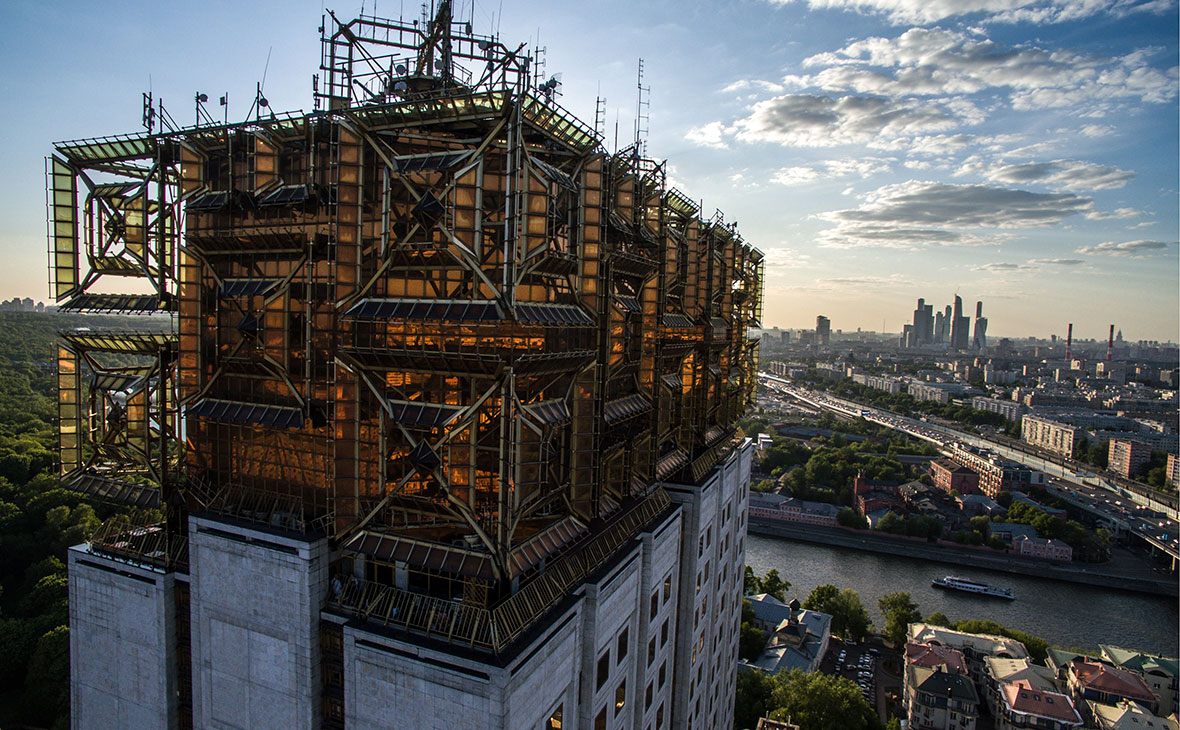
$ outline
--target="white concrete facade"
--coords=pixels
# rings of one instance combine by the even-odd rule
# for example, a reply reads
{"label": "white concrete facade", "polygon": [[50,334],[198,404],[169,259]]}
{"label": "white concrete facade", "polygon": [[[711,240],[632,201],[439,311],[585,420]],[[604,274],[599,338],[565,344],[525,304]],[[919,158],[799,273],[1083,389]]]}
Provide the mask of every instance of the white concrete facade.
{"label": "white concrete facade", "polygon": [[460,727],[493,730],[549,727],[550,719],[559,719],[561,728],[670,728],[675,643],[674,625],[677,606],[675,566],[680,546],[681,512],[672,510],[575,590],[568,605],[562,606],[499,663],[475,653],[459,654],[446,645],[428,646],[411,637],[352,622],[344,626],[344,647],[346,727],[351,729]]}
{"label": "white concrete facade", "polygon": [[[209,516],[189,518],[192,726],[204,730],[313,730],[324,726],[324,682],[326,662],[341,662],[343,695],[343,726],[349,728],[448,728],[602,730],[722,729],[732,727],[752,443],[748,438],[711,472],[702,485],[664,485],[673,503],[567,594],[499,656],[326,611],[331,554],[328,541]],[[177,727],[176,581],[187,576],[125,564],[91,554],[84,545],[70,554],[72,696],[75,728]],[[339,626],[341,654],[320,651],[325,621]]]}
{"label": "white concrete facade", "polygon": [[175,649],[176,645],[174,589],[175,575],[97,555],[84,545],[71,548],[68,553],[71,694],[72,730],[105,730],[109,728],[177,728]]}
{"label": "white concrete facade", "polygon": [[732,728],[744,566],[744,548],[748,515],[750,470],[753,443],[747,439],[717,466],[701,486],[665,484],[665,488],[674,503],[682,504],[684,523],[679,575],[686,577],[680,589],[680,602],[683,607],[677,618],[677,655],[672,727],[685,728]]}
{"label": "white concrete facade", "polygon": [[254,526],[247,527],[194,515],[189,523],[193,692],[193,727],[201,730],[314,728],[320,725],[320,610],[328,590],[328,540],[310,541]]}

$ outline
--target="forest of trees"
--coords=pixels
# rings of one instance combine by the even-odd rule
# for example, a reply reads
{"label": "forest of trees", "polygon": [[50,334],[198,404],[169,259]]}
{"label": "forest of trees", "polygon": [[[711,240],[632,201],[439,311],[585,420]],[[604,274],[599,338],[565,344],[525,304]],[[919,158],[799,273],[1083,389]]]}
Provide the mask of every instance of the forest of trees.
{"label": "forest of trees", "polygon": [[152,320],[12,312],[0,312],[0,728],[27,726],[61,728],[69,727],[68,691],[69,661],[66,551],[69,546],[84,542],[116,508],[88,503],[81,495],[61,489],[53,472],[56,444],[54,421],[56,415],[55,366],[58,330],[79,327],[108,329],[150,326]]}

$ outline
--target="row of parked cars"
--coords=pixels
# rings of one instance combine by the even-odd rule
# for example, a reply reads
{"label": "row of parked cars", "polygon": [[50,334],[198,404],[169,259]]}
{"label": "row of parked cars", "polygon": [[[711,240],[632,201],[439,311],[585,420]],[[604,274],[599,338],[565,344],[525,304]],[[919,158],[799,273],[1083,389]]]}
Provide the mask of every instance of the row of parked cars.
{"label": "row of parked cars", "polygon": [[850,659],[847,646],[840,649],[836,662],[836,669],[840,672],[855,672],[855,680],[866,700],[871,704],[875,702],[875,661],[878,651],[874,648],[870,648],[867,653],[859,654],[854,651]]}

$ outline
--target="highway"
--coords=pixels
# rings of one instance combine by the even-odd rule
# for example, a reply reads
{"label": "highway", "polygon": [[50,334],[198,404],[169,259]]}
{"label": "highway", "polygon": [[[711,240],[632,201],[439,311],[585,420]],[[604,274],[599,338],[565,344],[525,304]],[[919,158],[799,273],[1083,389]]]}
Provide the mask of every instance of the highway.
{"label": "highway", "polygon": [[1075,505],[1096,515],[1116,530],[1129,531],[1171,557],[1174,563],[1180,559],[1180,545],[1177,521],[1180,517],[1175,507],[1126,490],[1091,472],[1080,472],[1035,454],[939,424],[910,418],[895,413],[798,387],[787,380],[765,372],[759,374],[760,382],[770,391],[784,394],[813,406],[852,417],[859,417],[932,443],[946,451],[956,442],[991,450],[1004,458],[1038,469],[1048,475],[1050,491]]}

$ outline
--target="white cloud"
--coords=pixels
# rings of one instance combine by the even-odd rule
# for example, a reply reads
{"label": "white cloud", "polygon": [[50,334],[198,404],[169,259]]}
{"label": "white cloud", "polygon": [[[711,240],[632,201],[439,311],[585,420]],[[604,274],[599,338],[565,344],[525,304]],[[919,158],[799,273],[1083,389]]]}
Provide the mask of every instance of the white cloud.
{"label": "white cloud", "polygon": [[998,166],[986,172],[985,176],[989,181],[1010,184],[1040,183],[1058,190],[1074,191],[1089,190],[1104,190],[1124,187],[1134,176],[1133,172],[1087,162],[1063,159],[1044,162],[1035,162]]}
{"label": "white cloud", "polygon": [[1008,273],[1023,270],[1027,268],[1026,266],[1019,264],[1004,262],[999,262],[995,263],[988,263],[972,267],[973,271],[981,271],[989,273]]}
{"label": "white cloud", "polygon": [[793,94],[779,96],[754,104],[750,115],[734,124],[737,139],[747,142],[775,142],[786,146],[825,147],[847,144],[865,144],[881,138],[888,139],[942,131],[977,120],[966,117],[967,107],[951,108],[947,103],[892,100],[881,96],[850,96],[834,97],[805,94]]}
{"label": "white cloud", "polygon": [[1007,237],[993,230],[1054,225],[1071,216],[1091,210],[1092,199],[1067,193],[1037,193],[1015,189],[983,185],[957,185],[935,182],[909,181],[882,187],[864,197],[864,202],[857,208],[823,213],[816,217],[835,225],[819,234],[821,245],[837,247],[861,247],[866,246],[913,248],[931,245],[995,245]]}
{"label": "white cloud", "polygon": [[1132,208],[1125,207],[1116,209],[1112,212],[1090,211],[1084,216],[1088,219],[1093,220],[1127,219],[1141,216],[1145,212]]}
{"label": "white cloud", "polygon": [[758,91],[776,93],[780,93],[786,89],[782,84],[763,80],[751,79],[741,79],[731,83],[721,89],[722,93],[732,93],[748,91]]}
{"label": "white cloud", "polygon": [[770,181],[782,185],[798,185],[821,180],[851,177],[867,178],[890,170],[894,160],[887,158],[866,157],[859,159],[845,159],[827,160],[811,166],[797,166],[782,168],[774,173]]}
{"label": "white cloud", "polygon": [[1115,131],[1113,127],[1107,125],[1093,124],[1083,126],[1079,131],[1082,135],[1094,138],[1109,135]]}
{"label": "white cloud", "polygon": [[[986,20],[1004,22],[1054,23],[1080,19],[1103,13],[1122,15],[1134,12],[1165,12],[1171,5],[1165,0],[1007,0],[803,0],[811,9],[841,9],[876,14],[895,24],[927,24],[948,18],[969,15],[984,15]],[[784,4],[797,0],[769,0],[775,4]]]}
{"label": "white cloud", "polygon": [[1122,257],[1140,258],[1152,255],[1158,251],[1166,250],[1171,245],[1165,242],[1148,240],[1137,240],[1122,242],[1105,242],[1092,246],[1084,246],[1077,249],[1077,253],[1095,255],[1108,255]]}
{"label": "white cloud", "polygon": [[706,124],[702,126],[691,129],[685,134],[685,140],[701,146],[725,149],[729,145],[724,141],[725,127],[719,122],[715,121]]}
{"label": "white cloud", "polygon": [[822,69],[811,76],[789,76],[785,84],[801,88],[813,87],[831,92],[849,91],[901,97],[970,94],[987,90],[1005,91],[1011,94],[1009,101],[1013,108],[1027,110],[1085,105],[1088,113],[1100,115],[1109,112],[1109,104],[1123,100],[1162,103],[1176,97],[1176,69],[1160,70],[1149,65],[1153,50],[1138,51],[1117,58],[1065,50],[1050,50],[1031,44],[1010,46],[957,31],[935,28],[912,28],[893,38],[871,37],[851,43],[836,51],[814,55],[805,60],[803,65]]}
{"label": "white cloud", "polygon": [[1043,258],[1029,259],[1028,264],[1039,266],[1075,266],[1085,263],[1080,259],[1054,258],[1050,259]]}

